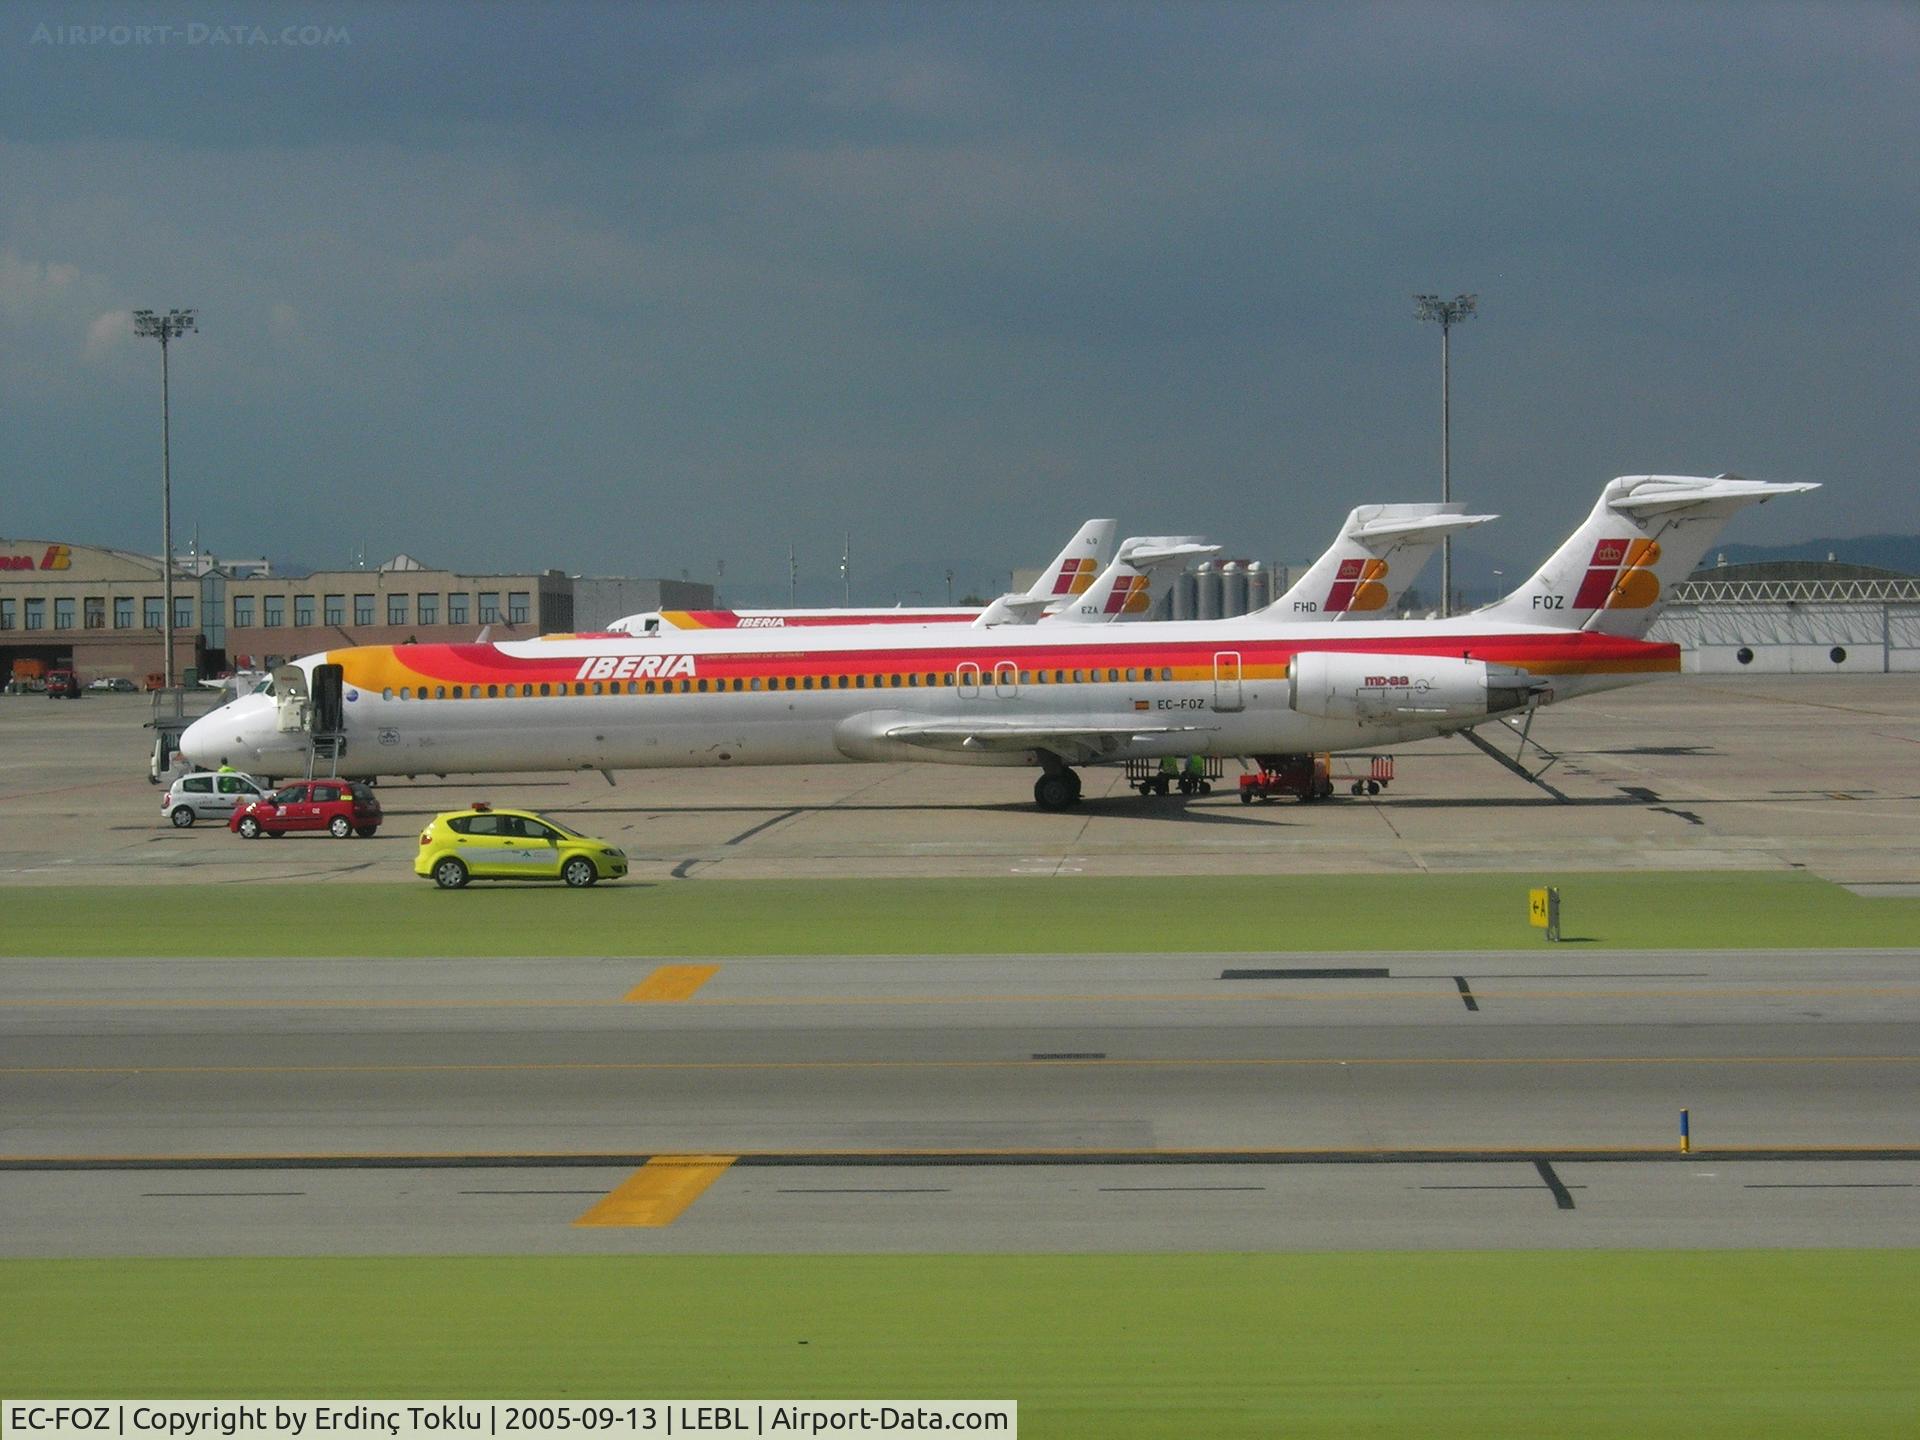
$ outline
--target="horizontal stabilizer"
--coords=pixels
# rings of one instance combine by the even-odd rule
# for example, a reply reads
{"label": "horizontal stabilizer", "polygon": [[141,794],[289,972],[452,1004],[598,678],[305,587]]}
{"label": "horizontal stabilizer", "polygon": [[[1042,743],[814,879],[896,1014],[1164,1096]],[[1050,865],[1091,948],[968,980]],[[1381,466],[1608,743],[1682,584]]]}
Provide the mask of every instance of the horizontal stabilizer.
{"label": "horizontal stabilizer", "polygon": [[1720,476],[1709,479],[1695,477],[1650,476],[1641,478],[1634,488],[1608,500],[1609,508],[1637,516],[1661,514],[1729,500],[1741,504],[1765,500],[1778,495],[1801,493],[1820,488],[1817,483],[1775,483],[1751,481],[1732,476]]}
{"label": "horizontal stabilizer", "polygon": [[1469,515],[1439,513],[1427,516],[1376,519],[1362,524],[1346,533],[1364,542],[1383,539],[1397,539],[1416,536],[1440,538],[1498,519],[1497,514]]}

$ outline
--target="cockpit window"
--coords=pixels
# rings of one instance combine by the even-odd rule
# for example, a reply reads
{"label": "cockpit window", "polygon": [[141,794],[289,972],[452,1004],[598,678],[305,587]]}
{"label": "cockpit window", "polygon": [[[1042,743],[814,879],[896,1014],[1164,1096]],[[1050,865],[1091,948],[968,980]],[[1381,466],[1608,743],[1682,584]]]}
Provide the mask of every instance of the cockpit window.
{"label": "cockpit window", "polygon": [[272,678],[268,677],[256,685],[252,693],[272,697],[275,693]]}

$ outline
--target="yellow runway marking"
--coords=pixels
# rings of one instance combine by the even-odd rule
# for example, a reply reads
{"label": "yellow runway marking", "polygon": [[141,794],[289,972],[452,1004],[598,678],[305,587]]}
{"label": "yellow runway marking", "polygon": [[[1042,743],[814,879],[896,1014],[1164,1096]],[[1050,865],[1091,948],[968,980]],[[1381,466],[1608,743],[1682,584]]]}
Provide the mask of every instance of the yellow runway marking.
{"label": "yellow runway marking", "polygon": [[686,1155],[656,1156],[572,1223],[577,1227],[621,1227],[660,1228],[671,1224],[733,1164],[734,1156]]}
{"label": "yellow runway marking", "polygon": [[1461,1067],[1695,1065],[1920,1065],[1920,1055],[1812,1056],[1655,1056],[1537,1057],[1160,1057],[1042,1060],[1019,1058],[920,1060],[668,1061],[411,1063],[265,1066],[235,1065],[0,1066],[0,1075],[244,1075],[546,1072],[803,1071],[1073,1069]]}
{"label": "yellow runway marking", "polygon": [[719,965],[665,965],[657,968],[641,983],[628,992],[623,999],[629,1002],[677,1002],[689,1000],[719,969]]}

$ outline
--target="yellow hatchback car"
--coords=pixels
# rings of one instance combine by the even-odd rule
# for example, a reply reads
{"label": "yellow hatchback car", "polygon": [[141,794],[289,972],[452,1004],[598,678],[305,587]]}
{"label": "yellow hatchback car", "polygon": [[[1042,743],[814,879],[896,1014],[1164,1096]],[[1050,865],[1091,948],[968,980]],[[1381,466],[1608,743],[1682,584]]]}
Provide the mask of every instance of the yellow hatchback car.
{"label": "yellow hatchback car", "polygon": [[600,880],[624,877],[629,872],[625,852],[606,841],[584,835],[555,820],[534,812],[493,807],[478,803],[468,810],[439,814],[422,830],[414,866],[416,874],[450,890],[464,887],[472,879],[527,880],[557,880],[582,889]]}

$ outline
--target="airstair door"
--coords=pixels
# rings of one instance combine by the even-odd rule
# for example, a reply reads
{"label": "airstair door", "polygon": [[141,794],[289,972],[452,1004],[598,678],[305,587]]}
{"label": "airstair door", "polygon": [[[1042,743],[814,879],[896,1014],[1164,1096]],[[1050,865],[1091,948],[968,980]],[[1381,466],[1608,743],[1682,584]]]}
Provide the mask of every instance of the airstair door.
{"label": "airstair door", "polygon": [[1244,709],[1241,657],[1238,652],[1217,652],[1214,657],[1214,684],[1213,709],[1220,712],[1237,712]]}

